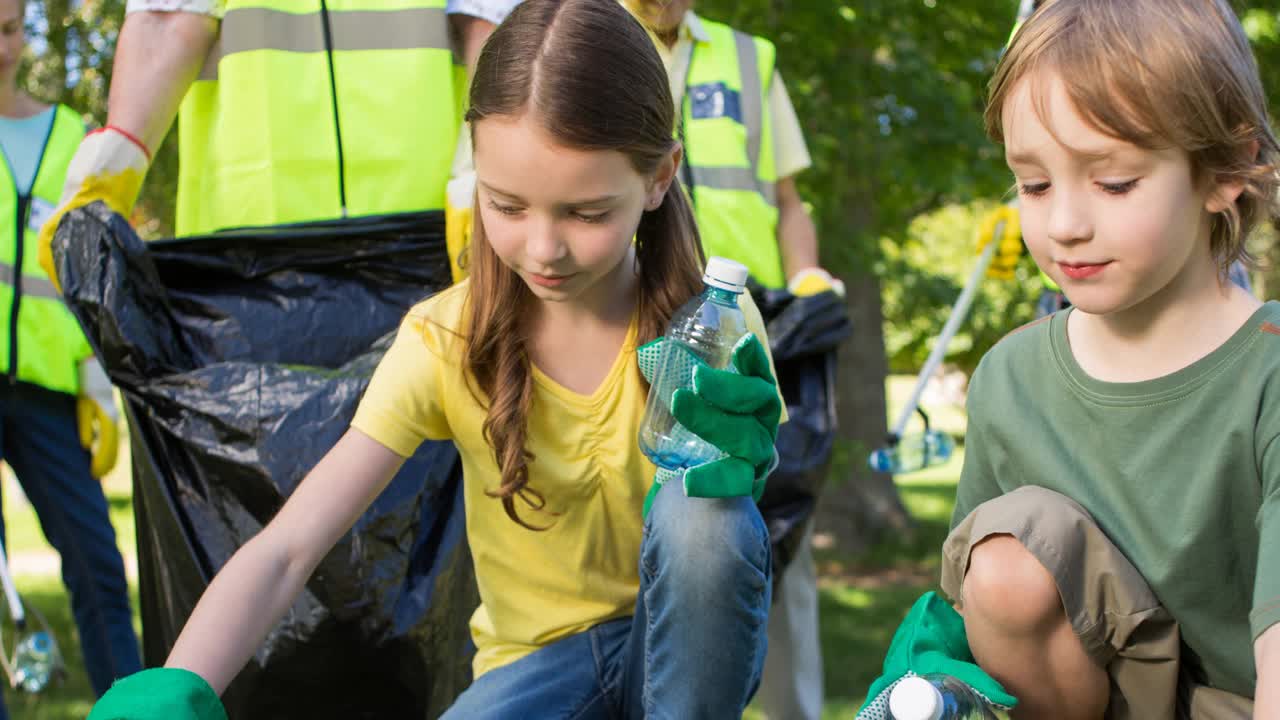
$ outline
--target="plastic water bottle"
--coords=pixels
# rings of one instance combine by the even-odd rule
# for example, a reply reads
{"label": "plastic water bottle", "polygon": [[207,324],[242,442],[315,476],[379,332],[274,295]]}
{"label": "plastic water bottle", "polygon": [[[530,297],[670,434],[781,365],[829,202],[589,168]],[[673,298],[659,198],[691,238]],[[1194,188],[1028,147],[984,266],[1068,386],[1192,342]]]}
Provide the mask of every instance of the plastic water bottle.
{"label": "plastic water bottle", "polygon": [[668,470],[682,470],[722,458],[724,453],[678,423],[670,412],[672,397],[678,388],[692,389],[694,368],[700,362],[718,369],[730,368],[734,346],[748,331],[744,316],[738,305],[738,296],[744,291],[748,270],[742,264],[720,257],[711,257],[703,275],[704,291],[675,312],[666,330],[662,353],[649,392],[639,436],[640,449],[655,465]]}
{"label": "plastic water bottle", "polygon": [[890,695],[889,708],[892,720],[996,720],[997,716],[992,706],[966,683],[948,675],[938,674],[928,674],[923,676],[915,676],[904,679],[895,686]]}
{"label": "plastic water bottle", "polygon": [[896,474],[911,472],[947,462],[954,452],[954,441],[948,434],[935,430],[929,430],[922,433],[905,435],[895,445],[881,448],[872,452],[869,458],[869,465],[873,471]]}
{"label": "plastic water bottle", "polygon": [[24,636],[15,648],[14,659],[14,677],[19,687],[30,693],[38,693],[48,686],[56,665],[56,652],[53,641],[47,631],[37,631]]}

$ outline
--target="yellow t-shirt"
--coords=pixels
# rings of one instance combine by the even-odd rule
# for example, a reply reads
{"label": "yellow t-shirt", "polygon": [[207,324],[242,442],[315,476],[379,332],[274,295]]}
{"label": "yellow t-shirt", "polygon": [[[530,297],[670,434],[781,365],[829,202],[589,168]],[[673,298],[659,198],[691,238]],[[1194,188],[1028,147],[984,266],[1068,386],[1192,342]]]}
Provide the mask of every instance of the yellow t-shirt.
{"label": "yellow t-shirt", "polygon": [[[462,459],[468,539],[474,560],[481,602],[469,625],[478,650],[472,667],[476,676],[514,661],[546,645],[605,621],[633,614],[639,586],[638,566],[642,529],[642,507],[655,470],[636,442],[648,391],[637,365],[635,319],[608,375],[591,395],[582,395],[565,388],[534,368],[535,389],[528,420],[527,448],[537,457],[530,465],[529,485],[543,494],[552,517],[516,502],[520,517],[534,526],[553,525],[542,533],[523,528],[507,518],[500,501],[484,493],[500,485],[500,471],[481,431],[487,412],[472,396],[464,377],[462,328],[470,283],[466,280],[415,306],[406,317],[393,344],[377,368],[351,425],[404,458],[412,455],[423,440],[454,440]],[[768,348],[762,320],[749,294],[741,295],[748,326]]]}

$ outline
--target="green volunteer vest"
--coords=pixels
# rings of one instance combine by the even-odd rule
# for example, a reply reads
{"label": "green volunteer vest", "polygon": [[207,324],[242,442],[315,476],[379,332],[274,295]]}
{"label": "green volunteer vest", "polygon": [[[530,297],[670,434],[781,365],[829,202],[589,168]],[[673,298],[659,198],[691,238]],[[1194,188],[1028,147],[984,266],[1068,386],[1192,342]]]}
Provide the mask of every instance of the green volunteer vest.
{"label": "green volunteer vest", "polygon": [[231,227],[272,225],[364,215],[442,209],[460,118],[458,81],[465,83],[465,68],[454,67],[443,0],[229,0],[218,40],[200,76],[187,93],[180,111],[180,169],[176,221],[178,235],[200,234]]}
{"label": "green volunteer vest", "polygon": [[756,280],[769,287],[777,288],[786,285],[777,238],[776,174],[768,93],[775,66],[775,48],[769,41],[744,34],[723,24],[702,20],[711,41],[695,43],[682,104],[681,138],[685,149],[684,181],[691,189],[695,212],[706,254],[729,257],[745,264]]}
{"label": "green volunteer vest", "polygon": [[32,383],[55,391],[76,394],[79,388],[78,365],[93,353],[78,324],[38,262],[37,239],[40,224],[51,215],[61,196],[66,170],[84,135],[84,126],[78,114],[63,105],[54,111],[30,197],[19,197],[7,158],[0,168],[0,359],[8,379]]}

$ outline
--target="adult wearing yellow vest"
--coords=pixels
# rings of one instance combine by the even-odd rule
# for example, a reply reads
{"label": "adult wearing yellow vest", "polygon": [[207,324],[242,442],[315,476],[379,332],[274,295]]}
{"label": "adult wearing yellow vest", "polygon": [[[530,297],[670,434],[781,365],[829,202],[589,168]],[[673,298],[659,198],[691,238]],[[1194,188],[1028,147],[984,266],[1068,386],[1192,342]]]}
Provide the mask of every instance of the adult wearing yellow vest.
{"label": "adult wearing yellow vest", "polygon": [[116,51],[107,127],[87,137],[72,162],[58,215],[42,229],[41,263],[53,274],[48,244],[62,212],[100,199],[125,216],[129,215],[150,160],[176,116],[180,116],[180,171],[176,225],[177,235],[201,234],[234,227],[272,225],[388,213],[444,209],[444,191],[455,146],[466,77],[461,60],[474,60],[480,45],[508,4],[502,0],[130,0]]}
{"label": "adult wearing yellow vest", "polygon": [[[38,245],[44,292],[55,303],[57,286],[49,244],[64,212],[99,200],[128,218],[153,155],[176,117],[181,114],[177,234],[202,234],[239,226],[266,226],[368,215],[443,209],[445,184],[458,134],[460,104],[466,83],[464,60],[474,60],[493,23],[485,19],[503,11],[502,0],[231,0],[130,0],[117,44],[106,127],[79,140],[79,134],[61,145],[66,177],[46,181],[49,202],[60,202],[26,252],[33,274]],[[120,676],[140,669],[135,647],[132,665],[110,666]]]}
{"label": "adult wearing yellow vest", "polygon": [[[774,44],[694,14],[692,0],[625,0],[626,4],[649,30],[667,68],[672,94],[680,116],[679,133],[685,151],[681,179],[691,194],[705,253],[733,258],[745,264],[758,282],[769,288],[787,287],[798,296],[834,289],[843,294],[843,284],[819,267],[816,230],[796,188],[795,176],[812,164],[799,123],[777,67]],[[817,720],[823,704],[822,663],[818,633],[816,572],[809,543],[811,519],[802,544],[783,574],[770,613],[768,658],[757,699],[771,720]]]}
{"label": "adult wearing yellow vest", "polygon": [[[81,117],[67,106],[43,106],[17,88],[16,76],[25,44],[22,1],[0,0],[0,153],[5,157],[0,166],[0,227],[0,431],[0,457],[11,466],[39,518],[47,539],[60,554],[63,579],[68,589],[89,678],[96,694],[103,694],[116,679],[141,669],[138,644],[133,630],[124,565],[109,517],[107,500],[95,475],[90,452],[83,446],[77,406],[87,409],[83,429],[92,435],[95,421],[106,432],[115,424],[99,403],[114,411],[110,387],[76,321],[36,262],[36,228],[51,214],[61,192],[66,168],[84,133]],[[103,432],[108,451],[101,454],[97,475],[102,475],[114,460],[115,433]],[[96,394],[96,400],[76,397],[86,393]],[[0,702],[0,719],[7,716]]]}

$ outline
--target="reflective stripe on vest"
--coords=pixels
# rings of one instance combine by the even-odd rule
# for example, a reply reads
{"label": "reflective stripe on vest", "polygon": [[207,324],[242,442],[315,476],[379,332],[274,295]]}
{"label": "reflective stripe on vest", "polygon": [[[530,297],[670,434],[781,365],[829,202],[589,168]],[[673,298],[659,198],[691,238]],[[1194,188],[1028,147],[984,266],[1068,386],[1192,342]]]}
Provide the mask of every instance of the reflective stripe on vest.
{"label": "reflective stripe on vest", "polygon": [[[399,10],[330,12],[330,26],[334,51],[437,49],[449,51],[450,47],[444,7],[421,7]],[[325,52],[322,16],[317,12],[296,14],[259,7],[247,7],[228,12],[222,20],[219,39],[206,61],[199,80],[216,80],[218,64],[222,58],[235,53],[259,50],[276,50],[299,53]]]}
{"label": "reflective stripe on vest", "polygon": [[39,264],[37,250],[38,223],[47,218],[60,199],[67,167],[84,134],[83,122],[76,112],[59,105],[55,110],[29,200],[19,198],[8,162],[0,163],[0,367],[8,378],[39,385],[54,391],[76,394],[79,386],[78,369],[80,362],[91,355],[91,350],[77,322]]}
{"label": "reflective stripe on vest", "polygon": [[733,258],[746,265],[756,280],[769,287],[781,287],[785,282],[776,235],[778,219],[771,119],[767,102],[769,85],[774,73],[775,48],[769,41],[743,34],[723,24],[702,20],[710,39],[695,44],[681,110],[682,133],[697,218],[706,254]]}
{"label": "reflective stripe on vest", "polygon": [[449,42],[444,0],[229,0],[217,44],[184,101],[180,117],[180,170],[177,219],[178,235],[200,234],[233,227],[274,225],[362,215],[441,209],[459,126],[457,74]]}

